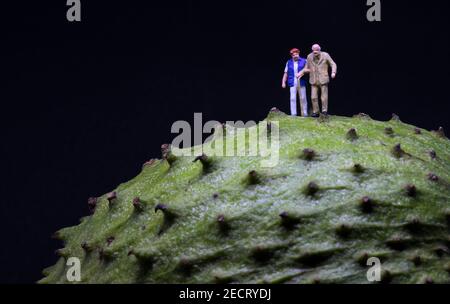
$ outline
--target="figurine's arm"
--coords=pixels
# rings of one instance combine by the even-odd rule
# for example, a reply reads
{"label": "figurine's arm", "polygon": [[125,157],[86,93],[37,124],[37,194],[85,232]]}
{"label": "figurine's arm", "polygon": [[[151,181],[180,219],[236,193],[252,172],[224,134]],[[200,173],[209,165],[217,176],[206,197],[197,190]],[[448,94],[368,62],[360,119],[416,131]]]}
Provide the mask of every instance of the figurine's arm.
{"label": "figurine's arm", "polygon": [[307,61],[303,70],[302,69],[303,74],[308,73],[310,73],[311,68],[310,66],[310,62],[308,59]]}
{"label": "figurine's arm", "polygon": [[282,81],[282,88],[286,88],[286,82],[288,78],[288,64],[286,64],[286,65],[283,76]]}
{"label": "figurine's arm", "polygon": [[303,77],[305,73],[305,69],[301,70],[298,74],[297,72],[297,75],[296,75],[298,79],[302,78]]}
{"label": "figurine's arm", "polygon": [[308,61],[307,61],[304,67],[297,75],[298,78],[300,78],[304,76],[305,74],[310,72],[310,70],[308,66]]}
{"label": "figurine's arm", "polygon": [[331,77],[334,78],[336,77],[337,70],[337,66],[335,62],[333,60],[329,54],[328,57],[328,61],[331,66],[332,70],[332,72]]}
{"label": "figurine's arm", "polygon": [[285,72],[282,79],[282,88],[286,88],[286,83],[288,76],[287,72]]}
{"label": "figurine's arm", "polygon": [[310,70],[306,64],[305,66],[300,72],[301,76],[302,76],[307,73],[310,73]]}

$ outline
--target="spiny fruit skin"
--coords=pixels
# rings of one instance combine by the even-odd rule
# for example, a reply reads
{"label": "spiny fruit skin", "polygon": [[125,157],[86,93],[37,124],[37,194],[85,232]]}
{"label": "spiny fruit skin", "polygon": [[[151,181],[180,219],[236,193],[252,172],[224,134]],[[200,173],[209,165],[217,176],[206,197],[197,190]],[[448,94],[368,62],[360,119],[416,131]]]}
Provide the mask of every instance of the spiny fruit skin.
{"label": "spiny fruit skin", "polygon": [[274,108],[260,125],[271,125],[271,134],[279,130],[280,140],[279,162],[273,167],[262,167],[259,156],[220,157],[212,154],[211,145],[235,140],[236,135],[227,128],[222,132],[215,132],[213,140],[198,148],[193,156],[178,156],[170,145],[162,145],[163,159],[147,161],[137,177],[102,196],[89,199],[88,206],[93,215],[85,218],[78,226],[62,229],[54,235],[64,241],[64,248],[57,251],[59,259],[55,265],[45,270],[45,277],[39,283],[66,283],[66,262],[69,257],[78,257],[81,262],[81,283],[366,283],[367,261],[372,257],[378,257],[382,264],[382,283],[448,283],[450,272],[449,236],[450,214],[450,143],[443,131],[431,132],[403,123],[396,115],[388,122],[375,121],[363,113],[350,118],[333,116],[320,120],[291,117]]}

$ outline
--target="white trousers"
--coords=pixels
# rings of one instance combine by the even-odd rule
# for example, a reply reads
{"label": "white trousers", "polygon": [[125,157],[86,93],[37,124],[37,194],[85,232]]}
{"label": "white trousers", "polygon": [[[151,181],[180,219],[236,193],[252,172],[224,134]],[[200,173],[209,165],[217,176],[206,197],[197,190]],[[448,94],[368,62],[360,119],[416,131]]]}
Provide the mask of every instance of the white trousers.
{"label": "white trousers", "polygon": [[290,87],[290,101],[291,115],[293,116],[297,116],[297,92],[300,97],[300,103],[301,113],[304,117],[308,116],[308,104],[306,91],[306,87],[297,85],[296,87]]}

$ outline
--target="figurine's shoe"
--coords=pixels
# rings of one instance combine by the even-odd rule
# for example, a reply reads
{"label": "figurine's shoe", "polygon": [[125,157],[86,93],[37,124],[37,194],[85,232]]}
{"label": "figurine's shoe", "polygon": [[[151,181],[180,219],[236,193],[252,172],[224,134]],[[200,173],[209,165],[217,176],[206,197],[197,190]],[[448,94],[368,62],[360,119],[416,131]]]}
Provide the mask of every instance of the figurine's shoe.
{"label": "figurine's shoe", "polygon": [[311,116],[311,117],[316,118],[318,118],[319,117],[319,113],[313,113]]}
{"label": "figurine's shoe", "polygon": [[327,111],[323,111],[322,114],[322,115],[327,116],[328,115]]}

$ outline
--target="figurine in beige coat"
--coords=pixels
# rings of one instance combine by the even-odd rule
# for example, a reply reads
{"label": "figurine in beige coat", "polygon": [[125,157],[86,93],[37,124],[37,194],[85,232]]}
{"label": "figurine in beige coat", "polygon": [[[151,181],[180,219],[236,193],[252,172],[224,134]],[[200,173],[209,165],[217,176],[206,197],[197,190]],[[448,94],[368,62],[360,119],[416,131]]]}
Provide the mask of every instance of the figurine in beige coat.
{"label": "figurine in beige coat", "polygon": [[311,87],[311,96],[313,108],[313,117],[318,117],[320,112],[319,103],[319,91],[320,91],[322,106],[322,114],[327,115],[328,109],[328,83],[330,82],[329,73],[330,66],[332,71],[331,78],[335,79],[337,71],[337,66],[328,53],[321,51],[321,47],[317,44],[312,45],[312,53],[307,56],[307,64],[303,72],[305,73],[309,73],[309,80]]}

